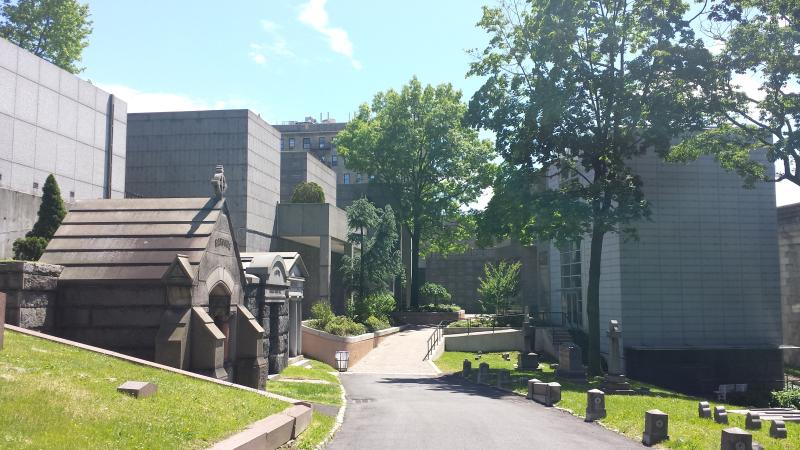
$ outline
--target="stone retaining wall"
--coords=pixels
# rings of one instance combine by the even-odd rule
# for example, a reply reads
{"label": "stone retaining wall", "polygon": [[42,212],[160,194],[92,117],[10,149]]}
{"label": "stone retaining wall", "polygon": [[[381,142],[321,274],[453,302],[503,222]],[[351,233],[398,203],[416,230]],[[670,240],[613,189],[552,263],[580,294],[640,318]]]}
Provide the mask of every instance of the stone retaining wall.
{"label": "stone retaining wall", "polygon": [[6,294],[6,319],[9,324],[39,331],[52,332],[55,325],[55,310],[56,290],[59,276],[62,270],[62,266],[31,262],[14,261],[0,263],[0,290]]}
{"label": "stone retaining wall", "polygon": [[382,342],[388,336],[400,331],[405,327],[394,327],[372,333],[368,333],[357,336],[344,337],[338,336],[302,325],[302,351],[303,355],[323,362],[336,368],[335,351],[349,351],[349,368],[354,365]]}
{"label": "stone retaining wall", "polygon": [[392,317],[398,322],[413,325],[436,325],[443,321],[447,322],[451,322],[464,319],[465,315],[464,309],[457,312],[419,312],[405,311],[392,313]]}
{"label": "stone retaining wall", "polygon": [[470,333],[482,332],[491,331],[500,331],[511,330],[516,329],[511,327],[494,327],[496,328],[488,327],[472,327],[468,328],[464,327],[456,327],[452,328],[443,328],[443,335],[463,334]]}
{"label": "stone retaining wall", "polygon": [[524,335],[522,331],[518,330],[505,330],[505,331],[470,333],[472,334],[464,334],[448,335],[444,337],[445,341],[445,351],[475,352],[479,351],[486,352],[513,351],[517,350],[522,351],[524,348]]}

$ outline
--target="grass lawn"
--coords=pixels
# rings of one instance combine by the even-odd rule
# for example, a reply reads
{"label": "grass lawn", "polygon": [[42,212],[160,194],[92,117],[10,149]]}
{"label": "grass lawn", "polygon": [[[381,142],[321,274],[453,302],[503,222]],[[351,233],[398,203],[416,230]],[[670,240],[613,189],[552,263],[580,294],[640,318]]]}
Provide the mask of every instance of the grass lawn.
{"label": "grass lawn", "polygon": [[[153,368],[129,363],[119,359],[14,332],[7,329],[5,333],[5,346],[0,355],[0,448],[204,448],[244,428],[249,424],[286,408],[288,404],[267,397]],[[117,392],[115,388],[127,380],[148,381],[158,385],[158,393],[153,397],[139,400]]]}
{"label": "grass lawn", "polygon": [[[644,412],[650,409],[657,408],[669,414],[669,440],[662,443],[664,447],[682,449],[719,449],[722,429],[729,427],[745,428],[743,415],[729,413],[729,425],[716,424],[711,419],[698,419],[697,414],[697,403],[699,399],[641,383],[632,382],[633,387],[646,387],[651,389],[651,393],[625,396],[606,395],[606,408],[608,416],[600,421],[604,425],[640,442],[644,424]],[[527,379],[536,378],[546,382],[557,381],[562,385],[562,399],[557,406],[568,410],[578,417],[585,417],[586,390],[600,386],[599,378],[586,385],[574,384],[557,378],[548,364],[541,364],[541,371],[516,371],[517,352],[511,352],[511,361],[502,360],[502,353],[483,354],[481,361],[475,361],[473,353],[461,352],[445,352],[435,363],[445,373],[461,372],[464,358],[469,359],[473,366],[472,378],[474,382],[478,364],[485,361],[489,364],[491,374],[500,369],[509,369],[515,382],[514,392],[527,393]],[[769,437],[770,422],[764,421],[761,430],[753,431],[754,439],[768,449],[800,449],[800,424],[786,423],[788,439],[779,440]],[[725,404],[727,410],[744,408]],[[718,403],[710,401],[713,409]]]}
{"label": "grass lawn", "polygon": [[308,450],[316,448],[329,434],[335,423],[335,418],[320,413],[314,412],[313,415],[313,421],[305,431],[298,438],[293,444],[292,447],[297,449]]}
{"label": "grass lawn", "polygon": [[[310,360],[311,369],[298,366],[290,366],[285,369],[278,378],[267,382],[266,391],[305,401],[330,405],[341,406],[341,384],[337,375],[330,373],[336,371],[331,366],[317,361]],[[319,380],[328,382],[330,384],[318,384],[283,381],[284,379],[307,380]]]}

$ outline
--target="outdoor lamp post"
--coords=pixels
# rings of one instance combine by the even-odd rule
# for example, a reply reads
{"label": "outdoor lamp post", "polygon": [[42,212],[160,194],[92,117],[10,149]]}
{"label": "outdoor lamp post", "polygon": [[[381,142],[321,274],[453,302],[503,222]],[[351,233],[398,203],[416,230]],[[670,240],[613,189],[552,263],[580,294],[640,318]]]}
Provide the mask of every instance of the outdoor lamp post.
{"label": "outdoor lamp post", "polygon": [[349,351],[335,351],[335,357],[337,369],[341,372],[346,372],[348,368],[349,358]]}

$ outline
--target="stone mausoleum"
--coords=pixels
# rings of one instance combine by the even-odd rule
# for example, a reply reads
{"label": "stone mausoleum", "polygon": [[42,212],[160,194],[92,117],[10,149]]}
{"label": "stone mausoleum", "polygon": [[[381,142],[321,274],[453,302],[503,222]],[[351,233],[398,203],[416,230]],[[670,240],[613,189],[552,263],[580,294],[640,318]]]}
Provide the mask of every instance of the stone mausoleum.
{"label": "stone mausoleum", "polygon": [[[284,309],[288,313],[290,279],[282,258],[277,256],[244,272],[225,197],[225,181],[222,167],[218,166],[213,179],[216,194],[209,198],[112,199],[78,201],[73,205],[39,263],[13,262],[0,264],[0,290],[8,295],[8,322],[175,367],[257,388],[263,388],[268,370],[267,356],[286,354],[289,347],[288,318],[278,325]],[[278,371],[286,365],[277,358],[270,358]],[[266,302],[279,305],[273,309]]]}

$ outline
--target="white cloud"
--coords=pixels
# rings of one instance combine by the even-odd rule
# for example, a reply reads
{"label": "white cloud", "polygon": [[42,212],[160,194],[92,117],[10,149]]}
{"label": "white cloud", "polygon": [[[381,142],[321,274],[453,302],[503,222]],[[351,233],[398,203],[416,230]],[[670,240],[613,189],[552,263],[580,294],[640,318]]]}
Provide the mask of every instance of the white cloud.
{"label": "white cloud", "polygon": [[268,37],[269,41],[265,43],[251,43],[248,57],[257,64],[261,65],[265,65],[268,60],[280,57],[293,59],[297,57],[294,52],[289,49],[288,43],[281,33],[280,26],[273,22],[268,20],[261,20],[261,27]]}
{"label": "white cloud", "polygon": [[309,0],[306,4],[302,5],[299,13],[298,20],[314,29],[325,37],[331,50],[348,58],[352,66],[357,70],[361,69],[362,65],[354,56],[353,45],[346,30],[342,28],[329,26],[329,17],[325,9],[327,0]]}
{"label": "white cloud", "polygon": [[260,65],[264,65],[267,60],[266,56],[263,51],[263,46],[253,43],[252,42],[250,46],[251,50],[248,54],[251,60],[255,62]]}

